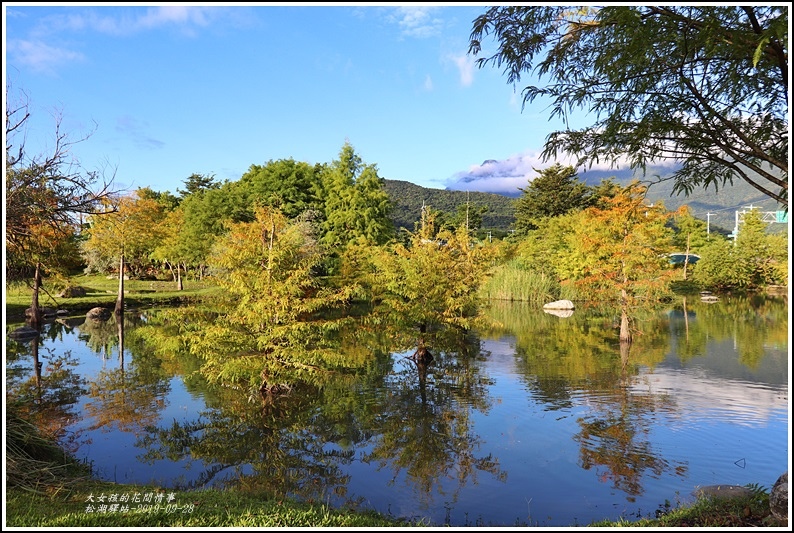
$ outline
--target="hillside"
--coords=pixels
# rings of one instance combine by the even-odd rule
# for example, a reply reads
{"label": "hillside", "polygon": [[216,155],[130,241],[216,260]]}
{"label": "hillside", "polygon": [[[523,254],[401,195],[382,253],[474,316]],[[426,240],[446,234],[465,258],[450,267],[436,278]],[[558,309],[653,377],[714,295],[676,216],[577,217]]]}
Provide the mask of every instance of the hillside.
{"label": "hillside", "polygon": [[[748,206],[754,206],[765,212],[772,212],[779,209],[776,202],[738,178],[733,185],[721,187],[716,192],[712,186],[707,191],[699,187],[688,196],[682,195],[673,195],[673,181],[668,178],[670,170],[659,168],[649,168],[645,178],[629,171],[619,172],[609,172],[587,171],[579,175],[587,185],[596,185],[606,178],[614,177],[616,183],[624,186],[629,184],[635,176],[643,183],[649,185],[648,199],[653,202],[663,202],[667,209],[673,211],[684,205],[688,205],[696,217],[709,223],[711,231],[727,234],[731,232],[735,225],[737,211],[741,211]],[[786,224],[772,224],[771,231],[780,231],[785,230]]]}
{"label": "hillside", "polygon": [[411,231],[415,228],[414,224],[420,220],[421,210],[423,204],[448,213],[454,213],[459,205],[463,205],[468,201],[471,206],[487,206],[488,210],[483,216],[483,230],[510,231],[514,218],[513,205],[514,199],[506,196],[493,193],[460,191],[426,188],[406,181],[392,180],[385,179],[384,187],[393,203],[394,207],[392,218],[396,228],[405,228]]}
{"label": "hillside", "polygon": [[[716,192],[712,187],[707,190],[697,189],[689,196],[672,195],[673,183],[662,168],[649,170],[645,178],[637,178],[649,185],[648,200],[652,202],[663,202],[667,209],[673,211],[685,204],[689,206],[696,217],[709,223],[710,231],[727,235],[734,229],[737,212],[749,206],[756,206],[763,212],[773,212],[779,209],[776,202],[756,190],[744,181],[738,180],[732,185],[721,187]],[[426,188],[409,182],[385,179],[384,187],[394,204],[392,219],[398,228],[414,229],[414,223],[418,221],[423,203],[439,210],[451,213],[468,200],[474,206],[488,205],[488,210],[483,217],[483,230],[494,230],[503,233],[513,228],[515,199],[521,194],[518,189],[511,195],[486,192],[470,192],[458,190]],[[604,179],[613,178],[616,183],[626,187],[636,176],[632,171],[598,171],[590,170],[579,174],[580,178],[589,186],[597,185]],[[770,231],[777,232],[785,231],[788,225],[776,223],[770,226]]]}

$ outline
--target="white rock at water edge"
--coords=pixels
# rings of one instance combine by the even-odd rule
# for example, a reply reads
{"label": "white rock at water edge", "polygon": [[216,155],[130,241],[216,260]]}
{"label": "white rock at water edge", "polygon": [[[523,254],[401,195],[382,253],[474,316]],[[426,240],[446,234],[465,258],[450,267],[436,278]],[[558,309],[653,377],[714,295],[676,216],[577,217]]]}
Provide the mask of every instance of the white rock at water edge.
{"label": "white rock at water edge", "polygon": [[542,309],[556,309],[571,310],[575,308],[574,304],[569,300],[558,300],[553,302],[545,304]]}

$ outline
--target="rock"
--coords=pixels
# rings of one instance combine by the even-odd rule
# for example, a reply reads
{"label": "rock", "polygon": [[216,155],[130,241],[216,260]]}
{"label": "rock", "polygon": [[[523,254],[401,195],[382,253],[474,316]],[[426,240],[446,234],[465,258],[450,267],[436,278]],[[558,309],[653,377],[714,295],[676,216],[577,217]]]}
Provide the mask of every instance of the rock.
{"label": "rock", "polygon": [[81,325],[85,322],[86,318],[84,317],[80,317],[66,318],[62,317],[55,320],[57,322],[71,329],[72,329]]}
{"label": "rock", "polygon": [[86,291],[83,287],[75,286],[67,287],[57,296],[63,298],[68,298],[81,297],[86,295]]}
{"label": "rock", "polygon": [[[41,318],[50,318],[56,316],[57,310],[53,308],[47,307],[40,307],[39,309]],[[25,318],[33,318],[33,313],[32,308],[28,307],[25,311]]]}
{"label": "rock", "polygon": [[558,300],[553,302],[545,304],[543,307],[544,310],[548,309],[557,310],[572,310],[575,308],[573,303],[569,300]]}
{"label": "rock", "polygon": [[694,491],[694,495],[698,497],[728,498],[745,497],[752,496],[753,492],[749,488],[736,485],[711,485],[709,486],[699,487]]}
{"label": "rock", "polygon": [[786,524],[788,521],[788,473],[786,472],[781,475],[775,483],[770,493],[770,510],[772,515],[778,520]]}
{"label": "rock", "polygon": [[39,336],[40,332],[32,327],[26,326],[22,326],[10,332],[8,335],[11,338],[18,341],[27,341]]}
{"label": "rock", "polygon": [[92,320],[98,320],[103,321],[109,319],[111,315],[111,310],[101,307],[95,307],[88,311],[85,318]]}

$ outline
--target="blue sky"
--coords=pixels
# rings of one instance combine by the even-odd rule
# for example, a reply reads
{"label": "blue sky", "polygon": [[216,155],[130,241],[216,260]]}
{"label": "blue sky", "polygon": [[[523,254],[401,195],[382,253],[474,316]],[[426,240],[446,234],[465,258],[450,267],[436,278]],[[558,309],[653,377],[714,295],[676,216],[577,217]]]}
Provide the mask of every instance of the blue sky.
{"label": "blue sky", "polygon": [[31,117],[25,145],[30,153],[44,152],[52,144],[54,112],[63,113],[63,129],[74,138],[91,131],[90,138],[73,146],[73,154],[85,168],[115,172],[116,187],[176,191],[192,173],[215,175],[219,181],[236,181],[253,164],[289,158],[314,164],[333,161],[347,139],[366,164],[375,164],[382,178],[410,181],[426,187],[513,193],[535,175],[533,169],[551,166],[538,158],[545,137],[563,124],[550,120],[546,102],[521,109],[520,86],[514,89],[497,67],[477,68],[467,52],[473,19],[486,10],[485,4],[321,5],[224,4],[137,6],[132,4],[40,5],[4,2],[4,74],[12,89],[9,98],[23,90],[30,100]]}

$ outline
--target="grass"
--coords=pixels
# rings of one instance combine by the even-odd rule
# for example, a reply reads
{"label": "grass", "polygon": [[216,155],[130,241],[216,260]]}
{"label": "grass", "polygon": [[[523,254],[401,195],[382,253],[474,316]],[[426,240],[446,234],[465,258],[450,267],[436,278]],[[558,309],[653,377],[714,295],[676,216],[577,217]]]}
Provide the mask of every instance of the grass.
{"label": "grass", "polygon": [[6,480],[8,488],[17,489],[28,494],[43,495],[49,493],[57,493],[63,490],[69,485],[80,481],[89,477],[85,466],[72,459],[58,446],[54,443],[54,439],[42,435],[39,429],[22,414],[22,406],[12,400],[7,400],[5,421],[6,451]]}
{"label": "grass", "polygon": [[[87,294],[81,297],[61,298],[57,296],[62,289],[45,279],[39,298],[39,306],[74,311],[86,311],[96,306],[111,307],[115,304],[118,290],[118,279],[97,275],[81,275],[70,278],[70,285],[84,288]],[[209,282],[187,280],[183,282],[183,291],[176,290],[176,283],[172,281],[124,280],[125,307],[145,307],[150,305],[197,301],[218,292],[218,287]],[[24,312],[31,304],[31,290],[26,284],[6,285],[6,311],[8,319],[24,319]]]}
{"label": "grass", "polygon": [[771,515],[769,504],[769,493],[760,488],[750,486],[753,493],[750,497],[725,498],[701,497],[692,505],[660,512],[658,517],[653,519],[646,518],[635,521],[618,520],[614,521],[600,521],[590,525],[594,527],[643,527],[664,528],[697,527],[739,527],[743,528],[758,527],[766,528],[771,527],[786,527],[786,523],[781,523]]}
{"label": "grass", "polygon": [[[6,496],[6,526],[17,527],[284,527],[417,527],[423,524],[383,517],[373,512],[337,510],[323,504],[306,504],[274,498],[270,495],[232,490],[210,490],[183,492],[175,492],[152,487],[91,481],[72,485],[67,493],[61,492],[57,495],[32,494],[18,489],[8,490]],[[143,499],[150,499],[150,503],[143,503]]]}
{"label": "grass", "polygon": [[543,304],[556,299],[560,291],[559,284],[550,278],[522,268],[513,263],[507,263],[496,268],[494,273],[480,289],[480,296],[486,299],[509,301],[519,301]]}

